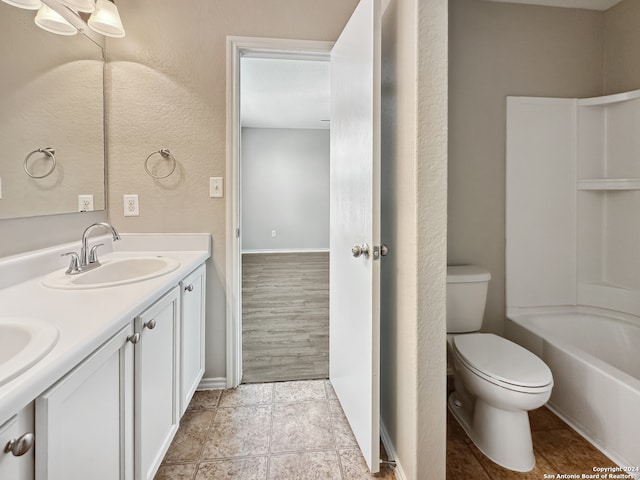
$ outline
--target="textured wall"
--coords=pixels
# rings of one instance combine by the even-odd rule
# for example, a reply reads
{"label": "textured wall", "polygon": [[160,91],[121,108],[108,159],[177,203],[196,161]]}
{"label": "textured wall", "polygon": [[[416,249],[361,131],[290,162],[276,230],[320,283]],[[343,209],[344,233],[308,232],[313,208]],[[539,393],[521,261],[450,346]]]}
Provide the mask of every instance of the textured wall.
{"label": "textured wall", "polygon": [[[109,212],[111,221],[124,232],[210,232],[213,236],[213,259],[208,266],[207,363],[205,377],[225,377],[225,259],[226,199],[211,199],[208,195],[208,177],[216,176],[226,177],[226,35],[239,35],[334,41],[355,7],[357,0],[269,0],[213,0],[185,2],[170,0],[119,0],[118,5],[127,33],[125,39],[108,40],[109,138]],[[143,166],[146,156],[162,148],[169,148],[179,163],[176,172],[165,180],[154,180],[146,175]],[[140,199],[140,217],[123,217],[122,194],[137,193]]]}
{"label": "textured wall", "polygon": [[501,333],[505,316],[505,167],[506,95],[566,97],[587,97],[601,94],[603,69],[603,13],[596,11],[508,4],[470,0],[450,0],[449,129],[449,179],[448,264],[477,264],[488,268],[492,274],[485,317],[485,330]]}
{"label": "textured wall", "polygon": [[[242,128],[241,188],[242,192],[242,251],[260,250],[277,251],[315,250],[329,249],[329,130],[250,128]],[[272,230],[276,230],[276,237],[272,237]]]}
{"label": "textured wall", "polygon": [[382,420],[395,447],[398,460],[407,479],[445,478],[445,286],[444,276],[446,261],[447,37],[447,0],[398,0],[390,3],[383,18],[382,110],[382,241],[389,244],[392,253],[381,261],[381,408]]}

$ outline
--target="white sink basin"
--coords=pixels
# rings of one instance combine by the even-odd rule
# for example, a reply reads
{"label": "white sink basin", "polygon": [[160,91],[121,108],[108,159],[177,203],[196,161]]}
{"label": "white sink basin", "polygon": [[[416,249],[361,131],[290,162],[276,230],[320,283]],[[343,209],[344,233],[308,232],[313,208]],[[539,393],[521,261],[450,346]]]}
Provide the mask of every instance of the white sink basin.
{"label": "white sink basin", "polygon": [[43,321],[31,318],[9,317],[0,317],[0,386],[8,382],[28,369],[45,356],[56,345],[59,335],[59,331],[55,326]]}
{"label": "white sink basin", "polygon": [[167,274],[177,269],[181,265],[178,260],[170,257],[158,256],[148,256],[146,257],[138,257],[114,259],[104,261],[101,266],[83,273],[72,275],[68,275],[61,271],[52,273],[43,279],[43,286],[60,289],[91,289],[108,287],[139,282]]}

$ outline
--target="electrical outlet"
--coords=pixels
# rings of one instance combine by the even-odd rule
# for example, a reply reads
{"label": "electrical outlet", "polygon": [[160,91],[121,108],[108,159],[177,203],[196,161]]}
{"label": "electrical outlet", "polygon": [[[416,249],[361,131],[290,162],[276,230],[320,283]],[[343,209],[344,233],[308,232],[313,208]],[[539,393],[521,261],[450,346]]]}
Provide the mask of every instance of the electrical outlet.
{"label": "electrical outlet", "polygon": [[221,198],[224,196],[223,187],[223,177],[210,177],[210,198]]}
{"label": "electrical outlet", "polygon": [[272,230],[271,233],[271,237],[274,238],[278,235],[277,234],[276,230]]}
{"label": "electrical outlet", "polygon": [[123,196],[124,212],[124,216],[139,216],[139,202],[137,194],[125,194]]}
{"label": "electrical outlet", "polygon": [[94,210],[94,202],[93,195],[78,195],[78,212],[88,212]]}

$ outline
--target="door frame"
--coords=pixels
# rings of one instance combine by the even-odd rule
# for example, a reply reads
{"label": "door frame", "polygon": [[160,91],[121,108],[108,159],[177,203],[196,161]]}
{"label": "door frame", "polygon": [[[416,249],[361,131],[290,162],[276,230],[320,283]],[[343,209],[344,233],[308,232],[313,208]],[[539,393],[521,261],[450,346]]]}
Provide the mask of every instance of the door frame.
{"label": "door frame", "polygon": [[242,379],[242,269],[241,264],[242,254],[240,246],[241,208],[240,165],[241,154],[240,143],[241,128],[240,123],[240,61],[243,56],[249,56],[268,58],[287,58],[328,61],[334,42],[235,36],[227,36],[226,70],[227,74],[227,118],[226,153],[227,157],[226,168],[227,175],[226,232],[226,292],[226,388],[236,388]]}

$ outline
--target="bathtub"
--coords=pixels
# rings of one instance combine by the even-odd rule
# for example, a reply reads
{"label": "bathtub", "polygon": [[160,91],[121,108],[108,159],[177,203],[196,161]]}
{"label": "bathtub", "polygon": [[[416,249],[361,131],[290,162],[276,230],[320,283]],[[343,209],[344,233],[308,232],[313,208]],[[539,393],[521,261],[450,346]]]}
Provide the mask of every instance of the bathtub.
{"label": "bathtub", "polygon": [[585,307],[545,308],[521,309],[509,312],[505,330],[506,337],[532,351],[545,361],[552,371],[554,379],[554,388],[547,406],[621,467],[629,467],[634,478],[640,478],[640,411],[640,318],[595,308]]}

